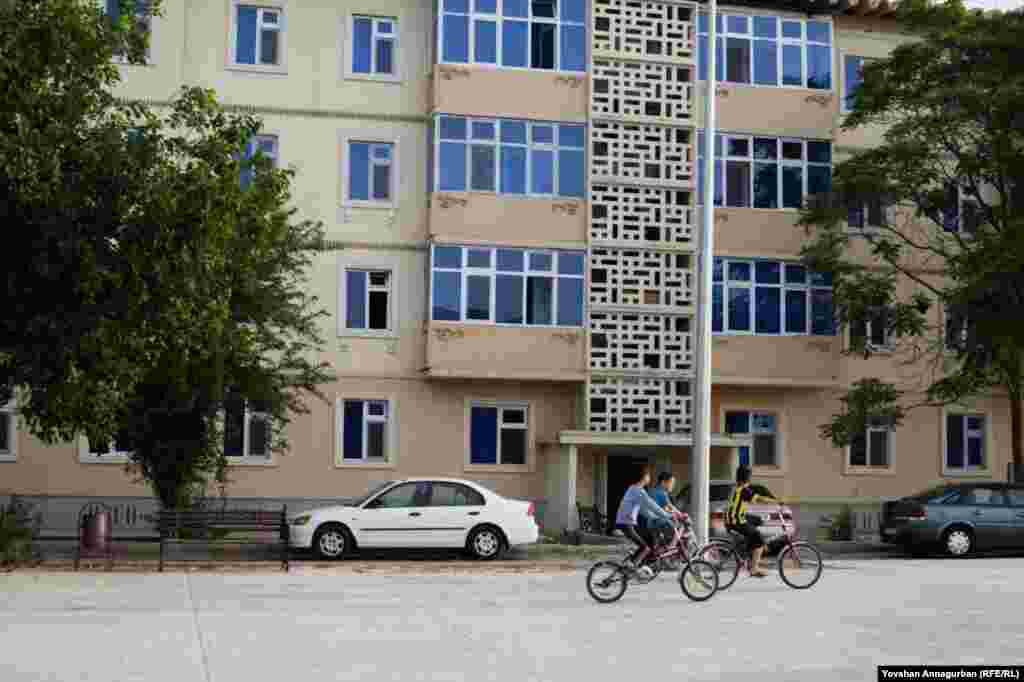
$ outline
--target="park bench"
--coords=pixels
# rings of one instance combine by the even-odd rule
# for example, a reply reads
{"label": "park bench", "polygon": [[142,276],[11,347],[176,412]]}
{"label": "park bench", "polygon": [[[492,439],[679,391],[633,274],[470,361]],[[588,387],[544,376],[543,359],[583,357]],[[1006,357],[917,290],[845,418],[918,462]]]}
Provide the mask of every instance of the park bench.
{"label": "park bench", "polygon": [[[279,545],[282,570],[287,571],[289,567],[289,531],[287,521],[287,507],[283,506],[279,511],[263,510],[160,510],[156,516],[160,539],[159,571],[163,571],[165,546],[169,544],[201,543],[210,544],[265,544],[274,543]],[[250,536],[255,533],[256,537],[239,538],[238,533]]]}

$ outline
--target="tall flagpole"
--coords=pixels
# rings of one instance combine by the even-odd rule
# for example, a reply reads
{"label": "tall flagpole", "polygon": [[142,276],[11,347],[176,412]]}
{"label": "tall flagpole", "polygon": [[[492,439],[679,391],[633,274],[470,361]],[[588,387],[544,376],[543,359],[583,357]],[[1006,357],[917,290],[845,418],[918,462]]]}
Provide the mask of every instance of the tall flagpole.
{"label": "tall flagpole", "polygon": [[698,538],[701,544],[709,539],[709,509],[711,422],[712,287],[714,234],[714,159],[716,127],[716,106],[717,0],[708,0],[708,40],[706,75],[703,177],[702,189],[703,202],[701,219],[697,319],[697,334],[695,342],[695,397],[693,421],[693,443],[690,460],[690,489],[691,509]]}

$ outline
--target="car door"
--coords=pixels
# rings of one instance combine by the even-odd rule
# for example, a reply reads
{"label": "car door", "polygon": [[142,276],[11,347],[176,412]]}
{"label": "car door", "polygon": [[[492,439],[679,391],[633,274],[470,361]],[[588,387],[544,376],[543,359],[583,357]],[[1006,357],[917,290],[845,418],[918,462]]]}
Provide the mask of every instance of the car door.
{"label": "car door", "polygon": [[1006,504],[1002,489],[997,486],[988,486],[980,485],[965,490],[960,500],[961,512],[958,516],[975,527],[975,541],[978,548],[995,548],[1004,546],[1010,523],[1010,510]]}
{"label": "car door", "polygon": [[463,484],[451,482],[434,482],[432,490],[431,507],[432,517],[437,519],[439,547],[460,548],[465,546],[469,532],[475,525],[484,520],[485,502],[483,496],[477,491]]}
{"label": "car door", "polygon": [[1024,547],[1024,486],[1013,485],[1006,488],[1006,494],[1010,516],[1010,527],[1008,533],[1007,542],[1008,546],[1017,548]]}
{"label": "car door", "polygon": [[385,548],[408,548],[429,546],[429,539],[425,535],[430,522],[429,504],[431,489],[430,482],[411,482],[400,484],[384,492],[367,502],[359,512],[355,520],[357,543],[362,547]]}

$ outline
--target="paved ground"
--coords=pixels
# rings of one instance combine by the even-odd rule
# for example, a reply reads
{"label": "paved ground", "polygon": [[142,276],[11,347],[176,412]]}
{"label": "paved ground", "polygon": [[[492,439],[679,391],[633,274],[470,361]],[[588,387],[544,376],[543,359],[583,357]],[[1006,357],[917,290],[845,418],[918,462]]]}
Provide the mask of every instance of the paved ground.
{"label": "paved ground", "polygon": [[0,681],[17,682],[92,680],[99,682],[175,682],[388,680],[557,682],[583,678],[595,681],[653,679],[682,674],[688,680],[874,680],[878,663],[1018,663],[1024,659],[1024,581],[1019,580],[1021,559],[990,558],[969,560],[878,561],[852,560],[830,563],[819,585],[807,592],[790,591],[775,576],[762,581],[746,578],[705,604],[689,603],[670,574],[647,587],[633,587],[619,604],[601,607],[587,597],[581,572],[546,575],[359,575],[298,566],[292,574],[228,575],[182,574],[44,574],[25,572],[0,576]]}

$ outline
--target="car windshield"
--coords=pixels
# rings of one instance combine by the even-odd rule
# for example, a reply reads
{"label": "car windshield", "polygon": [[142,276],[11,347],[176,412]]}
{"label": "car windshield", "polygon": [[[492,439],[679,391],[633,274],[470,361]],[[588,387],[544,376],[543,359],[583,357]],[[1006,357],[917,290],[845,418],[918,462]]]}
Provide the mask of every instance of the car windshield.
{"label": "car windshield", "polygon": [[371,486],[367,493],[360,497],[348,503],[347,506],[352,506],[357,507],[363,504],[378,492],[396,482],[394,481],[385,481]]}

